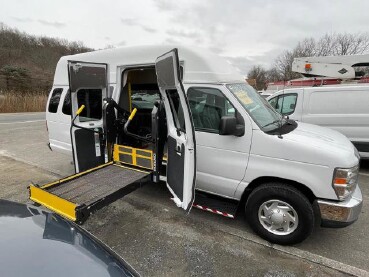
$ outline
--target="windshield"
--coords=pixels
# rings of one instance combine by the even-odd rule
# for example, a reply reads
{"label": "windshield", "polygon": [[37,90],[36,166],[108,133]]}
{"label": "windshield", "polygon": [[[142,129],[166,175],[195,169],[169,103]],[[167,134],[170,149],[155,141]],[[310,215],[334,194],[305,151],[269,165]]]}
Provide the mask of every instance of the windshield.
{"label": "windshield", "polygon": [[249,114],[258,125],[263,131],[270,131],[278,128],[281,123],[282,116],[273,108],[270,105],[263,97],[261,97],[257,91],[249,85],[245,83],[241,83],[237,84],[229,84],[225,86],[233,93]]}

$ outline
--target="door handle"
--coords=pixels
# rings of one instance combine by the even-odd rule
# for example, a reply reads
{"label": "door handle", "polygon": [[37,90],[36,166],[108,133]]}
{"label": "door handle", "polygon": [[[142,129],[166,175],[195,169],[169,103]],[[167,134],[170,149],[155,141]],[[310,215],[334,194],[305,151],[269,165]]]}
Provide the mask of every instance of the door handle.
{"label": "door handle", "polygon": [[181,150],[181,145],[177,145],[175,149],[175,150],[177,153],[181,153],[182,151],[181,152],[182,148]]}

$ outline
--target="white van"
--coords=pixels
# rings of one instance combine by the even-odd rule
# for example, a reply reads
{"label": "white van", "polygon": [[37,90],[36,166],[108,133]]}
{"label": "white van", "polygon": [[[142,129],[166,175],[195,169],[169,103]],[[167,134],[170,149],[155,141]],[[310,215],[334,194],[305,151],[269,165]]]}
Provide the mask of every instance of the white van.
{"label": "white van", "polygon": [[[221,199],[227,203],[237,203],[237,207],[245,210],[246,218],[255,232],[269,241],[282,244],[298,243],[310,234],[317,219],[321,220],[321,225],[339,227],[350,225],[357,219],[362,207],[362,195],[358,184],[359,156],[351,142],[343,135],[333,130],[282,118],[225,60],[204,50],[184,46],[177,50],[167,46],[147,46],[111,49],[63,57],[58,62],[53,85],[47,107],[47,122],[51,149],[73,155],[77,173],[110,162],[121,162],[119,149],[126,148],[134,160],[153,147],[149,141],[157,135],[153,133],[153,120],[158,117],[154,111],[163,104],[165,108],[165,118],[158,123],[165,123],[166,158],[160,151],[150,155],[154,163],[163,160],[158,166],[166,177],[167,185],[177,205],[187,210],[193,206],[231,217],[235,215],[224,212],[222,206],[212,207],[211,199]],[[59,205],[58,212],[65,204],[71,209],[77,209],[75,205],[64,202],[53,195],[50,199]],[[106,116],[103,109],[110,104],[114,106],[115,115]],[[77,135],[78,130],[95,130],[93,135]],[[198,194],[194,195],[194,180]],[[124,163],[124,169],[132,166]],[[45,188],[61,183],[53,183]],[[84,111],[79,109],[84,104]]]}
{"label": "white van", "polygon": [[267,98],[270,104],[283,115],[288,115],[292,120],[314,124],[333,129],[347,136],[358,150],[360,154],[361,158],[369,158],[369,85],[342,85],[338,86],[312,87],[288,89],[280,91]]}

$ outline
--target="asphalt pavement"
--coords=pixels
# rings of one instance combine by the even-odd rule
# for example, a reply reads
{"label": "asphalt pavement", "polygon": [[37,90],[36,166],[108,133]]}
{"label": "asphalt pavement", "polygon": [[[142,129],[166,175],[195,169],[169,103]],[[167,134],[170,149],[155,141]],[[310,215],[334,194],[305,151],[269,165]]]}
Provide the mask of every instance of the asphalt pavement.
{"label": "asphalt pavement", "polygon": [[6,113],[4,114],[0,114],[0,125],[13,124],[24,124],[29,123],[40,122],[45,121],[45,113]]}
{"label": "asphalt pavement", "polygon": [[[309,238],[301,244],[290,247],[272,245],[256,236],[244,220],[242,209],[234,220],[193,209],[189,215],[184,215],[172,202],[164,184],[149,184],[97,212],[85,223],[84,227],[110,246],[144,275],[158,276],[163,275],[190,275],[217,276],[222,275],[235,276],[239,275],[260,276],[338,276],[347,274],[369,276],[369,241],[367,237],[369,226],[369,162],[363,161],[360,173],[360,184],[364,198],[364,206],[361,216],[355,224],[343,229],[329,229],[317,227]],[[0,115],[0,197],[23,202],[27,201],[27,187],[30,182],[43,183],[74,173],[70,157],[50,151],[46,145],[47,135],[43,113],[30,113],[28,114],[10,114]]]}

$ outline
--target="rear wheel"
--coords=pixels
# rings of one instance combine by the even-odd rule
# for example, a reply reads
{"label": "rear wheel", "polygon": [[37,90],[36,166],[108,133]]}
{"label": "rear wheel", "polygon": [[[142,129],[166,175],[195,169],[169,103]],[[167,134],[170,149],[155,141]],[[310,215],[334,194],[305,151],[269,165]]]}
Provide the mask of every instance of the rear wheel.
{"label": "rear wheel", "polygon": [[293,187],[282,183],[268,183],[257,188],[252,192],[248,198],[245,209],[246,213],[246,218],[252,229],[263,238],[273,243],[282,244],[292,244],[300,242],[307,238],[312,232],[314,225],[314,214],[312,206],[308,199],[299,191]]}

